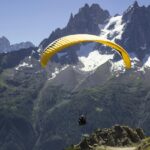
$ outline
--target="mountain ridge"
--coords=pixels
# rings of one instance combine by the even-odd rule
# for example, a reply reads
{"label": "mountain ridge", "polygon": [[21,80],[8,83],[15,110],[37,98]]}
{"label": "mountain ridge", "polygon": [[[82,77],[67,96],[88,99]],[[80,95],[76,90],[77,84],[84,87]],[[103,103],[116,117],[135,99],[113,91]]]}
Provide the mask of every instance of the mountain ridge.
{"label": "mountain ridge", "polygon": [[29,41],[25,42],[18,43],[14,44],[10,44],[10,42],[5,36],[1,36],[3,37],[0,37],[0,53],[4,53],[12,51],[16,51],[21,49],[25,49],[33,47],[34,49],[35,46],[30,42]]}

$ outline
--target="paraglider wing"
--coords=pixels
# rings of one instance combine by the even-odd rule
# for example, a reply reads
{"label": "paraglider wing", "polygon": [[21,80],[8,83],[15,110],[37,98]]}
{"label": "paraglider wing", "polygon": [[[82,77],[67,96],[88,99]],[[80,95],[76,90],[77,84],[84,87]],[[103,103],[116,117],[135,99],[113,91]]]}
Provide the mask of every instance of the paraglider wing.
{"label": "paraglider wing", "polygon": [[131,63],[130,58],[127,52],[119,45],[115,43],[105,39],[100,38],[99,36],[87,34],[74,34],[76,35],[71,35],[60,38],[56,40],[50,44],[48,46],[44,51],[41,56],[41,60],[40,61],[42,66],[45,67],[47,64],[50,58],[58,52],[68,47],[79,43],[86,42],[95,42],[103,44],[112,48],[116,50],[122,57],[124,61],[125,66],[127,69],[131,68]]}

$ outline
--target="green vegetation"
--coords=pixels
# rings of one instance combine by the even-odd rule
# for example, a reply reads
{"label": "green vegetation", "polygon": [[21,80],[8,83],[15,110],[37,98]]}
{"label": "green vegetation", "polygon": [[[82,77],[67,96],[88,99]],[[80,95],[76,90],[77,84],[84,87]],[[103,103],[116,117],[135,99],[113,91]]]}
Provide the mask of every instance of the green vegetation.
{"label": "green vegetation", "polygon": [[150,150],[150,138],[148,138],[144,139],[141,143],[141,145],[140,143],[136,150]]}

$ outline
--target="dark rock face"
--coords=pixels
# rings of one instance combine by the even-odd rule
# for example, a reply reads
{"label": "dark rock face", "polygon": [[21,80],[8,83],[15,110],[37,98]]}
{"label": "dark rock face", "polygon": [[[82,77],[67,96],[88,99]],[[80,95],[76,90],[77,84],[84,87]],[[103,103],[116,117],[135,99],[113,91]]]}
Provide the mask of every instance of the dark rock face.
{"label": "dark rock face", "polygon": [[9,52],[5,54],[6,53],[1,53],[0,56],[0,67],[4,69],[13,67],[19,64],[19,62],[25,58],[26,57],[30,55],[31,55],[33,49],[34,51],[34,48],[33,48],[29,48],[27,49],[23,49],[18,51],[10,52]]}
{"label": "dark rock face", "polygon": [[126,48],[128,52],[132,52],[136,53],[139,58],[139,59],[143,59],[146,54],[150,53],[149,48],[150,50],[150,16],[150,7],[144,7],[146,6],[139,7],[138,3],[136,2],[126,10],[123,15],[123,20],[126,24],[126,26],[124,32],[122,36],[121,44]]}
{"label": "dark rock face", "polygon": [[74,147],[81,149],[80,150],[90,149],[92,146],[97,145],[117,146],[128,146],[134,143],[138,143],[139,142],[143,139],[145,138],[145,136],[143,130],[139,128],[135,129],[129,128],[131,127],[125,126],[116,125],[111,128],[99,129],[97,130],[88,137],[84,138],[79,144]]}
{"label": "dark rock face", "polygon": [[68,34],[83,33],[95,34],[99,34],[100,31],[98,27],[99,24],[104,24],[104,22],[109,16],[109,15],[108,11],[105,11],[101,9],[99,5],[95,4],[94,3],[91,7],[87,4],[82,8],[80,9],[78,14],[76,14],[73,18],[73,15],[71,15],[69,22],[66,28],[67,29],[68,27]]}

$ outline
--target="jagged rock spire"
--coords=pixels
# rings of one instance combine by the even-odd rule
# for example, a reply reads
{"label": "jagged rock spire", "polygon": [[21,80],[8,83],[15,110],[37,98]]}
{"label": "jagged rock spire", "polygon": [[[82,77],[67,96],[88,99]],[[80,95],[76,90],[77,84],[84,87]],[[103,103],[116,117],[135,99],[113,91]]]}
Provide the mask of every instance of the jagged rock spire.
{"label": "jagged rock spire", "polygon": [[134,1],[133,6],[134,8],[137,7],[135,8],[139,7],[138,2],[136,1]]}

